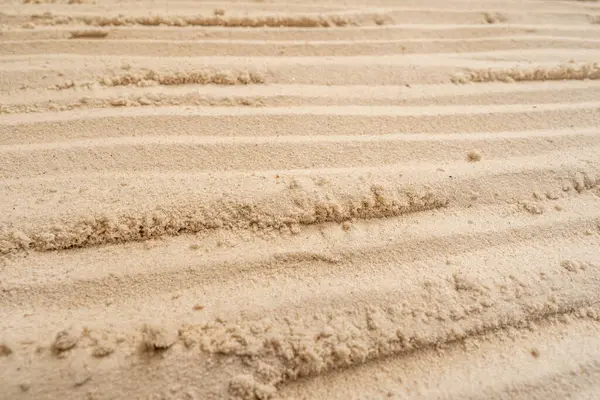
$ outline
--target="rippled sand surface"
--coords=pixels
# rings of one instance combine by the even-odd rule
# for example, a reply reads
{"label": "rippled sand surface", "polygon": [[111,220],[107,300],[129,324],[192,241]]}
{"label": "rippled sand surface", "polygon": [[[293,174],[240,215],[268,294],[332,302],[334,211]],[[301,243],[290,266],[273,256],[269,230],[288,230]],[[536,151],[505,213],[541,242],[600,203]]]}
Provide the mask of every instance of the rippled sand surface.
{"label": "rippled sand surface", "polygon": [[597,398],[600,387],[600,59],[600,3],[592,1],[526,0],[229,1],[1,0],[0,15],[0,399],[383,399]]}

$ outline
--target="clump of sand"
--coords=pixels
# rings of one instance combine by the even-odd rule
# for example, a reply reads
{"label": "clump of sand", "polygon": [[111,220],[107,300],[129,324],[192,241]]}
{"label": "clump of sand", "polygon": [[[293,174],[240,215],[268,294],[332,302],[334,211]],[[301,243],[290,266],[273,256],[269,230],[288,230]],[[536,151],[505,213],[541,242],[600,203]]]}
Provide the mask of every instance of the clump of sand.
{"label": "clump of sand", "polygon": [[483,156],[481,151],[477,149],[472,149],[474,150],[470,150],[467,154],[467,160],[470,162],[476,162],[481,161],[481,160]]}
{"label": "clump of sand", "polygon": [[162,326],[153,324],[145,324],[142,328],[142,344],[146,350],[165,350],[172,346],[176,341],[178,336],[176,331],[172,331]]}
{"label": "clump of sand", "polygon": [[[216,97],[206,96],[196,92],[192,92],[185,95],[168,95],[161,93],[157,93],[142,95],[135,94],[123,96],[107,98],[86,96],[75,100],[5,105],[0,104],[0,114],[33,113],[51,111],[63,111],[81,109],[123,107],[172,106],[190,105],[197,106],[244,107],[264,107],[267,99],[259,96],[255,97],[248,97],[244,96],[234,97],[226,97],[220,96]],[[73,88],[79,86],[74,82],[69,80],[69,83],[60,85],[57,89],[62,90]],[[144,86],[143,82],[140,86]]]}
{"label": "clump of sand", "polygon": [[63,352],[72,348],[76,346],[79,340],[80,335],[76,328],[71,327],[62,331],[58,332],[52,345],[53,350],[58,353]]}
{"label": "clump of sand", "polygon": [[[49,25],[75,24],[80,23],[92,26],[131,26],[135,25],[148,26],[172,26],[176,27],[195,26],[249,27],[294,27],[298,28],[339,27],[354,25],[360,25],[361,21],[369,20],[369,15],[364,14],[352,15],[336,15],[332,14],[314,15],[289,15],[283,14],[277,15],[241,16],[226,16],[217,9],[218,13],[210,16],[166,16],[162,15],[144,16],[85,16],[77,17],[66,15],[60,15],[47,14],[37,20],[44,24]],[[380,19],[380,16],[371,16],[371,19]]]}
{"label": "clump of sand", "polygon": [[[263,230],[268,229],[286,229],[293,233],[298,233],[301,225],[309,225],[326,222],[344,222],[354,218],[364,219],[394,216],[445,207],[449,200],[444,192],[437,192],[427,189],[419,191],[407,189],[401,191],[392,186],[386,187],[382,185],[368,185],[363,189],[347,195],[343,202],[332,198],[328,200],[316,193],[299,193],[256,203],[229,201],[224,200],[202,204],[196,203],[169,210],[156,210],[146,213],[134,212],[121,215],[87,217],[67,220],[61,224],[37,225],[33,231],[9,230],[0,230],[0,255],[30,249],[43,251],[57,249],[63,249],[154,238],[169,234],[196,233],[218,228]],[[287,204],[294,204],[296,209],[289,208]],[[302,213],[298,212],[298,206],[302,206]]]}
{"label": "clump of sand", "polygon": [[540,204],[532,202],[523,202],[522,205],[525,210],[531,214],[538,215],[543,214],[544,212],[544,207]]}
{"label": "clump of sand", "polygon": [[98,341],[92,353],[93,356],[99,358],[105,357],[111,354],[115,351],[115,347],[114,344],[107,340],[103,339],[103,340]]}
{"label": "clump of sand", "polygon": [[258,399],[263,400],[270,399],[276,392],[275,386],[270,385],[266,385],[256,382],[253,376],[246,374],[237,376],[231,380],[228,389],[231,396],[236,399],[245,400],[253,400]]}
{"label": "clump of sand", "polygon": [[507,17],[502,14],[495,12],[485,12],[483,16],[484,17],[484,21],[489,24],[493,24],[506,22],[508,20]]}
{"label": "clump of sand", "polygon": [[93,4],[96,2],[92,0],[37,0],[23,0],[23,4],[50,4],[63,3],[72,5],[75,4]]}
{"label": "clump of sand", "polygon": [[76,31],[70,32],[70,39],[91,38],[103,38],[107,37],[109,33],[108,31],[96,30],[78,30],[80,31]]}
{"label": "clump of sand", "polygon": [[206,84],[229,85],[244,84],[242,85],[264,83],[264,77],[259,73],[251,71],[244,71],[203,69],[190,72],[179,72],[163,73],[152,70],[136,73],[128,73],[119,75],[112,77],[103,77],[98,79],[98,82],[104,86],[125,86],[129,85],[144,86],[148,86],[157,84],[164,85]]}
{"label": "clump of sand", "polygon": [[508,82],[506,83],[525,81],[541,81],[564,80],[595,80],[600,79],[600,64],[596,63],[591,63],[577,66],[571,65],[565,65],[552,68],[540,67],[532,69],[527,69],[515,68],[507,70],[497,70],[493,69],[487,70],[474,70],[465,75],[456,76],[451,80],[455,83],[480,82]]}
{"label": "clump of sand", "polygon": [[6,343],[0,343],[0,357],[6,357],[12,354],[13,352],[13,351],[10,346]]}
{"label": "clump of sand", "polygon": [[[96,85],[111,87],[118,86],[131,86],[146,87],[160,85],[178,85],[199,84],[206,85],[210,84],[217,85],[245,85],[266,83],[264,75],[256,71],[206,68],[193,71],[161,72],[150,70],[128,73],[117,74],[113,76],[99,76],[94,83],[89,81],[79,82],[68,80],[52,87],[57,90],[64,90],[76,88],[92,88]],[[147,96],[133,96],[138,100],[133,100],[121,97],[112,99],[85,99],[84,103],[94,104],[101,107],[116,106],[140,105],[157,105],[157,101],[162,103],[162,99],[167,99],[168,105],[168,96],[154,95],[155,101],[149,100]],[[201,103],[207,103],[206,99],[191,95],[190,97]],[[10,112],[11,108],[3,107],[0,110],[4,113]],[[173,99],[170,103],[181,104],[180,100]],[[249,101],[240,98],[240,105]],[[70,108],[81,108],[72,103]]]}
{"label": "clump of sand", "polygon": [[567,271],[576,273],[581,271],[585,271],[588,267],[587,263],[578,261],[579,260],[564,260],[560,263],[563,268],[565,268]]}

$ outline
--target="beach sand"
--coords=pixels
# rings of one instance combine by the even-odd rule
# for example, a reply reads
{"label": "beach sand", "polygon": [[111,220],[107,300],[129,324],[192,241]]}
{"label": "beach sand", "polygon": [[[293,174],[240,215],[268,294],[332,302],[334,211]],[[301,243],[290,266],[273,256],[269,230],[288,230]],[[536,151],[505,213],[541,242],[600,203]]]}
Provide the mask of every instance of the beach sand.
{"label": "beach sand", "polygon": [[230,1],[2,0],[0,12],[0,399],[493,399],[594,399],[600,388],[600,2],[543,0],[428,0]]}

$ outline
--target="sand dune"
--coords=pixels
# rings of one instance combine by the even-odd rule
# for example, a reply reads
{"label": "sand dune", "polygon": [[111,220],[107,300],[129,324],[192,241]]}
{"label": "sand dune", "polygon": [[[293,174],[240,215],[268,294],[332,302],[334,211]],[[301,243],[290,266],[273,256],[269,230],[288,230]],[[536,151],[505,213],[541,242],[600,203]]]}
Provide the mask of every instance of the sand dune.
{"label": "sand dune", "polygon": [[2,0],[0,4],[0,351],[0,398],[73,399],[170,399],[595,398],[600,390],[600,50],[600,3],[592,1],[486,0],[475,5],[467,0],[289,1],[194,1]]}

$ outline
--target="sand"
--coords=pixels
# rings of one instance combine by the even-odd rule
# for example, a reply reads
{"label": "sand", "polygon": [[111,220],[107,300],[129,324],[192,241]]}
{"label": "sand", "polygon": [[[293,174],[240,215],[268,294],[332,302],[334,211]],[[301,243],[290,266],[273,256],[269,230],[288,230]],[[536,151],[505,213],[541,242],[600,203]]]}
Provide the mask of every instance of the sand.
{"label": "sand", "polygon": [[544,0],[432,0],[228,1],[4,0],[0,2],[0,366],[0,399],[494,399],[597,398],[600,388],[600,17],[600,2]]}

